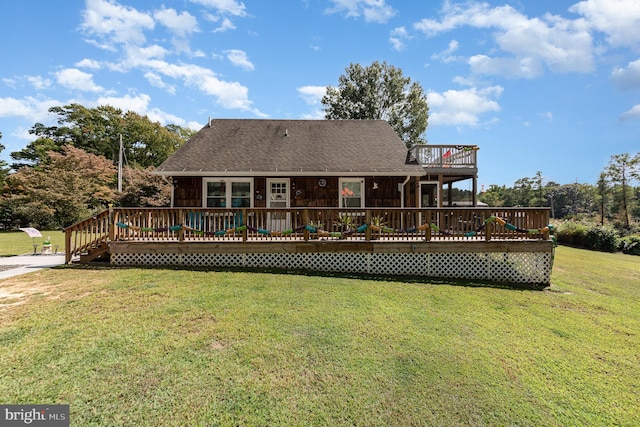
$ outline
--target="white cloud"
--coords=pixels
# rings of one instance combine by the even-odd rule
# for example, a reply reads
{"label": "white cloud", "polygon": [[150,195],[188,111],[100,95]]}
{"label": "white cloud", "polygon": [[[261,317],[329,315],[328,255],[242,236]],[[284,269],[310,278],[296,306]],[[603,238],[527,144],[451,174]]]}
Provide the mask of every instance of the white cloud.
{"label": "white cloud", "polygon": [[620,119],[621,121],[634,120],[640,120],[640,104],[636,104],[630,109],[621,115]]}
{"label": "white cloud", "polygon": [[233,50],[227,50],[224,52],[227,56],[227,59],[235,66],[251,71],[255,69],[255,66],[249,60],[245,51],[239,50],[231,49]]}
{"label": "white cloud", "polygon": [[0,98],[0,117],[16,117],[43,122],[47,121],[49,118],[49,108],[63,104],[60,101],[51,99],[40,100],[33,97],[26,97],[22,99],[8,97],[6,98]]}
{"label": "white cloud", "polygon": [[88,92],[100,92],[104,90],[101,86],[96,85],[93,81],[93,75],[74,68],[68,68],[55,73],[58,83],[68,88]]}
{"label": "white cloud", "polygon": [[242,17],[247,15],[244,3],[233,0],[190,0],[191,2],[205,6],[210,8],[215,9],[219,12],[225,14]]}
{"label": "white cloud", "polygon": [[636,0],[585,0],[577,3],[568,9],[583,16],[591,27],[606,34],[608,42],[614,46],[621,46],[638,47],[638,28],[640,28],[640,3]]}
{"label": "white cloud", "polygon": [[165,26],[176,35],[180,37],[185,37],[191,33],[199,31],[197,23],[197,19],[186,11],[178,14],[176,10],[171,8],[167,9],[163,7],[164,9],[156,10],[153,15],[156,20]]}
{"label": "white cloud", "polygon": [[442,61],[444,63],[454,62],[457,58],[451,54],[459,49],[459,44],[457,40],[454,39],[449,42],[447,49],[437,53],[434,53],[430,58],[435,59]]}
{"label": "white cloud", "polygon": [[499,86],[494,86],[481,89],[474,88],[463,90],[450,90],[443,93],[431,92],[427,94],[430,110],[429,123],[434,126],[443,125],[467,126],[476,127],[480,122],[480,116],[487,113],[500,111],[500,107],[496,99],[503,93],[503,88]]}
{"label": "white cloud", "polygon": [[395,10],[390,6],[385,3],[385,0],[332,0],[334,6],[326,10],[326,13],[340,13],[344,12],[347,17],[357,18],[363,16],[366,22],[386,23],[391,18],[395,15]]}
{"label": "white cloud", "polygon": [[155,73],[151,72],[148,72],[143,75],[151,85],[158,88],[166,90],[168,93],[175,94],[176,90],[175,86],[165,83],[162,79],[162,77]]}
{"label": "white cloud", "polygon": [[120,109],[125,112],[128,111],[133,111],[139,114],[145,115],[148,110],[149,103],[151,99],[149,95],[145,94],[139,94],[141,95],[133,96],[127,95],[120,97],[99,97],[96,102],[96,105],[109,105]]}
{"label": "white cloud", "polygon": [[127,44],[142,44],[147,40],[143,31],[153,29],[155,25],[153,18],[149,15],[141,12],[131,7],[123,6],[111,0],[86,0],[86,8],[83,13],[84,20],[80,27],[88,33],[103,39],[102,43],[96,42],[96,45],[103,48],[114,48],[111,42]]}
{"label": "white cloud", "polygon": [[500,75],[507,77],[515,78],[519,77],[524,78],[534,78],[542,74],[544,70],[542,63],[536,58],[529,57],[525,58],[494,58],[484,55],[476,55],[469,58],[468,63],[475,74]]}
{"label": "white cloud", "polygon": [[326,93],[326,86],[304,86],[297,88],[298,94],[305,102],[308,105],[314,106],[320,104],[322,98]]}
{"label": "white cloud", "polygon": [[101,63],[98,61],[86,58],[82,60],[75,63],[75,66],[78,67],[93,69],[101,69],[102,67]]}
{"label": "white cloud", "polygon": [[109,105],[120,109],[125,112],[132,111],[142,116],[147,116],[151,122],[158,122],[163,125],[170,123],[182,126],[188,125],[186,120],[172,114],[163,111],[157,108],[150,108],[151,98],[148,94],[140,94],[133,96],[128,94],[121,97],[100,97],[96,100],[95,105]]}
{"label": "white cloud", "polygon": [[594,68],[594,63],[591,36],[584,20],[570,20],[557,16],[547,14],[542,18],[529,18],[508,5],[491,8],[489,4],[476,2],[453,4],[448,1],[444,4],[442,11],[443,16],[440,20],[424,19],[414,24],[415,29],[430,37],[464,26],[493,30],[494,41],[505,56],[491,57],[485,54],[475,54],[470,62],[473,71],[480,74],[489,74],[506,75],[512,77],[536,77],[543,73],[545,68],[556,72],[591,72]]}
{"label": "white cloud", "polygon": [[634,61],[629,63],[626,67],[619,67],[614,69],[611,75],[612,80],[619,88],[624,90],[629,89],[640,89],[640,59]]}
{"label": "white cloud", "polygon": [[36,89],[40,90],[45,89],[51,87],[51,80],[47,78],[44,78],[40,76],[26,76],[27,81]]}
{"label": "white cloud", "polygon": [[392,30],[390,34],[389,41],[394,49],[394,50],[399,51],[403,51],[406,46],[405,41],[411,38],[408,33],[405,27],[404,26],[398,27]]}
{"label": "white cloud", "polygon": [[248,97],[248,89],[244,86],[237,82],[228,82],[220,80],[212,70],[192,64],[182,64],[178,65],[159,60],[149,60],[143,64],[139,64],[151,69],[159,74],[176,79],[182,80],[186,85],[194,87],[209,95],[214,96],[219,104],[225,108],[232,109],[238,109],[246,111],[250,111],[259,116],[264,115],[260,112],[252,107],[252,102]]}
{"label": "white cloud", "polygon": [[214,33],[223,32],[236,29],[235,25],[233,23],[230,19],[226,18],[223,18],[222,23],[217,28],[213,30]]}

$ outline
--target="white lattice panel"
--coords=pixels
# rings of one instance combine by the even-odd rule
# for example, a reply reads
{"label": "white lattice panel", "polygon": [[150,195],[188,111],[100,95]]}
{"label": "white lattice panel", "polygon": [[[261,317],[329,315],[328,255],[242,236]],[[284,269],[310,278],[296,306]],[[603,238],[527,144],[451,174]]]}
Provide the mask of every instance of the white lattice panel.
{"label": "white lattice panel", "polygon": [[118,266],[145,265],[155,266],[168,265],[179,265],[203,267],[228,267],[271,268],[293,270],[303,270],[391,275],[487,280],[499,282],[514,283],[549,284],[550,280],[552,254],[547,252],[497,253],[468,253],[462,252],[440,253],[362,253],[325,252],[321,253],[260,253],[242,254],[228,253],[206,254],[111,254],[111,264]]}

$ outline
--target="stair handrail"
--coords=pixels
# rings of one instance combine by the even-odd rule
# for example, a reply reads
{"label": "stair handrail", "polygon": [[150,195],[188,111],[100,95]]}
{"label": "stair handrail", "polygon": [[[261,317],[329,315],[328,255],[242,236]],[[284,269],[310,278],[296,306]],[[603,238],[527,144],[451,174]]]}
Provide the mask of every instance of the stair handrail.
{"label": "stair handrail", "polygon": [[109,239],[109,235],[111,227],[110,214],[111,210],[107,209],[94,215],[90,218],[84,220],[65,228],[65,263],[69,264],[74,256],[78,256],[84,252],[99,245],[101,243],[106,243]]}

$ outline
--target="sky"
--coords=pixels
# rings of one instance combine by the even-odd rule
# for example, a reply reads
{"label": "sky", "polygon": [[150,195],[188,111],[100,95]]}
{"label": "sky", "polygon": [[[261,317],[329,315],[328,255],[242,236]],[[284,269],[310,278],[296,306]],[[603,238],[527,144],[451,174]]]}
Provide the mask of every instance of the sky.
{"label": "sky", "polygon": [[200,130],[210,118],[324,119],[321,99],[327,86],[335,86],[350,64],[368,65],[377,60],[401,69],[404,76],[421,85],[427,95],[430,112],[426,138],[430,144],[478,144],[478,186],[513,185],[516,180],[541,172],[545,182],[595,184],[613,154],[640,152],[640,0],[495,0],[485,1],[425,0],[73,0],[4,0],[0,15],[0,130],[5,148],[0,157],[11,164],[10,153],[22,149],[35,138],[28,131],[37,123],[54,126],[56,117],[47,112],[50,107],[79,103],[88,107],[109,105],[147,115],[151,120]]}

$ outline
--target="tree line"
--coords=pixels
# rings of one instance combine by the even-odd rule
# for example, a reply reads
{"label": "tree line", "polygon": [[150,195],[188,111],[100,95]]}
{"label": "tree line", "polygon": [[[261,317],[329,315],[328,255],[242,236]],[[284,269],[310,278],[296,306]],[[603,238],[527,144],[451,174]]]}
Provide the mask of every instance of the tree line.
{"label": "tree line", "polygon": [[537,172],[535,176],[519,178],[512,187],[492,185],[478,196],[479,200],[490,206],[502,206],[506,207],[521,206],[533,207],[538,206],[550,208],[551,218],[561,220],[574,220],[597,223],[601,225],[610,224],[624,234],[640,232],[640,152],[633,155],[626,153],[611,156],[608,164],[599,175],[599,179],[595,185],[580,183],[561,184],[545,180],[541,171]]}

